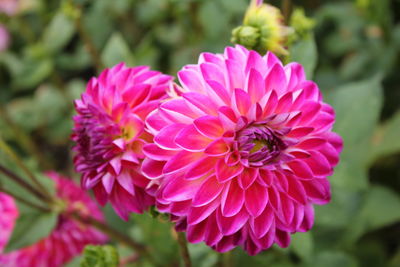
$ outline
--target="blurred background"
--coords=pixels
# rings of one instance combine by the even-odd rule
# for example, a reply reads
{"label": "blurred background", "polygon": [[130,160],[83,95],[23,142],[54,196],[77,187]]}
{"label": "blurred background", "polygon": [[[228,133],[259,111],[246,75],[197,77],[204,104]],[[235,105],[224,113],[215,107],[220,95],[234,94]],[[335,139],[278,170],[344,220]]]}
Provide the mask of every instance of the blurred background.
{"label": "blurred background", "polygon": [[[219,255],[202,244],[189,245],[194,266],[217,266],[225,256],[232,266],[329,266],[353,267],[360,266],[400,266],[400,0],[301,0],[291,1],[291,7],[302,7],[307,15],[315,20],[314,34],[290,47],[291,58],[306,65],[308,78],[317,81],[326,101],[333,105],[337,113],[336,131],[344,138],[345,146],[340,163],[330,180],[332,184],[332,200],[330,204],[316,208],[316,224],[310,232],[294,234],[292,245],[288,249],[273,248],[255,257],[248,257],[240,248],[227,255]],[[229,43],[232,29],[241,24],[248,0],[38,0],[0,0],[0,134],[23,158],[30,168],[39,171],[53,169],[79,179],[73,171],[70,136],[72,126],[73,100],[79,97],[89,79],[104,69],[122,61],[132,66],[146,64],[155,69],[174,75],[183,65],[196,62],[199,54],[204,51],[221,53]],[[134,216],[129,223],[123,223],[107,206],[105,210],[109,223],[150,246],[160,262],[166,266],[178,266],[180,256],[169,225],[152,219],[149,215]],[[126,248],[118,247],[122,258],[130,253]],[[283,1],[268,1],[280,8]],[[69,266],[79,266],[77,259]],[[0,160],[7,161],[2,154]]]}

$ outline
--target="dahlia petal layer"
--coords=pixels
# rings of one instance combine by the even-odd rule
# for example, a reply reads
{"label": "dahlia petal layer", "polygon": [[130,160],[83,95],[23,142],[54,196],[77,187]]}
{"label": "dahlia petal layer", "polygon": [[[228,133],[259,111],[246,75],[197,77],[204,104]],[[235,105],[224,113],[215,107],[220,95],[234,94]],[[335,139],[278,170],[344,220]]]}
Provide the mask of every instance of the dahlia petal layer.
{"label": "dahlia petal layer", "polygon": [[144,152],[149,159],[141,170],[149,178],[164,176],[156,197],[158,209],[172,214],[178,230],[186,230],[189,241],[194,243],[202,241],[219,252],[225,252],[237,246],[243,247],[249,254],[254,255],[268,248],[275,243],[282,247],[289,246],[291,233],[308,231],[312,226],[314,219],[313,204],[326,204],[330,199],[330,188],[327,176],[331,175],[334,167],[338,162],[342,144],[341,138],[331,131],[334,121],[334,110],[324,102],[316,84],[306,80],[302,66],[296,62],[284,66],[274,54],[268,53],[263,57],[240,46],[226,48],[224,54],[203,53],[200,57],[198,65],[187,65],[177,74],[182,86],[174,99],[164,102],[161,107],[147,116],[146,123],[154,136],[155,144],[144,144]]}

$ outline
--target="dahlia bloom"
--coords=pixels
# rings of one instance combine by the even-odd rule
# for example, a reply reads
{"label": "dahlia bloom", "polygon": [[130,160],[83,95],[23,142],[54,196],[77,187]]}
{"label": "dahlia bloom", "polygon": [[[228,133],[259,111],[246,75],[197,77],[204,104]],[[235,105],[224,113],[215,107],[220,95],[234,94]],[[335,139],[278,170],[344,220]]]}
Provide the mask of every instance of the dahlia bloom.
{"label": "dahlia bloom", "polygon": [[0,253],[2,252],[9,239],[15,224],[15,222],[18,216],[18,210],[13,198],[5,194],[0,192],[0,212],[1,216],[0,221]]}
{"label": "dahlia bloom", "polygon": [[160,101],[166,97],[166,91],[169,87],[172,77],[150,70],[145,66],[128,68],[122,63],[102,72],[99,78],[92,78],[87,85],[86,91],[82,94],[81,99],[75,101],[75,105],[78,115],[74,117],[75,125],[72,138],[77,144],[73,149],[76,153],[74,160],[76,170],[82,174],[81,186],[85,189],[92,189],[99,203],[103,205],[109,200],[119,216],[127,220],[130,212],[140,213],[150,205],[154,205],[154,198],[146,192],[152,191],[156,185],[140,173],[140,167],[143,157],[142,148],[145,143],[152,142],[153,137],[145,131],[144,120],[149,113],[159,106]]}
{"label": "dahlia bloom", "polygon": [[151,179],[164,177],[157,194],[157,207],[160,211],[171,213],[178,230],[186,230],[188,240],[193,243],[204,241],[208,245],[221,253],[241,245],[249,254],[254,255],[276,243],[283,248],[289,246],[291,233],[308,231],[312,227],[314,219],[313,204],[324,204],[330,201],[330,186],[327,177],[332,174],[333,168],[338,162],[342,144],[341,138],[331,131],[335,116],[332,108],[324,102],[316,83],[307,80],[302,66],[296,62],[284,66],[271,52],[263,57],[241,46],[227,47],[224,54],[202,53],[198,64],[185,66],[178,74],[182,87],[177,97],[161,104],[158,110],[152,112],[145,121],[154,136],[154,144],[145,144],[143,151],[148,158],[144,160],[142,167],[144,174]]}
{"label": "dahlia bloom", "polygon": [[7,49],[9,45],[10,39],[9,33],[8,32],[6,28],[1,24],[0,25],[0,52],[1,52]]}
{"label": "dahlia bloom", "polygon": [[[85,246],[89,244],[103,244],[107,239],[105,235],[93,228],[82,224],[68,217],[68,213],[77,212],[84,216],[89,216],[103,221],[103,216],[96,203],[81,189],[70,180],[55,173],[48,174],[56,183],[56,192],[59,198],[64,201],[67,206],[65,214],[59,216],[57,224],[50,235],[30,246],[4,254],[0,254],[0,266],[15,267],[55,267],[63,265],[82,252]],[[2,215],[0,218],[1,223],[6,219]],[[7,229],[8,236],[12,230],[12,227]]]}

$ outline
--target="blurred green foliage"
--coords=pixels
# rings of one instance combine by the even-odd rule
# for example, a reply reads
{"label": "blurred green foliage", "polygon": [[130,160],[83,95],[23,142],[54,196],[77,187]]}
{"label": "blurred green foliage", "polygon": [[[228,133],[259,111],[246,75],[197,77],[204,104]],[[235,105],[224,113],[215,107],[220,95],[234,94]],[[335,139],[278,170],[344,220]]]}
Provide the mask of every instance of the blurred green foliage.
{"label": "blurred green foliage", "polygon": [[[219,255],[202,244],[189,245],[194,266],[206,267],[228,262],[230,266],[339,266],[344,267],[367,266],[400,266],[400,75],[400,0],[313,0],[291,1],[315,20],[315,32],[292,45],[290,59],[304,63],[309,78],[314,77],[328,102],[333,105],[337,113],[336,131],[344,138],[345,145],[340,164],[331,180],[332,186],[332,203],[316,208],[316,224],[311,232],[293,234],[293,242],[288,249],[273,248],[255,257],[247,256],[240,248],[227,255]],[[7,26],[12,36],[12,43],[9,49],[0,53],[0,135],[20,153],[29,165],[39,171],[55,169],[77,178],[73,172],[70,139],[73,111],[73,102],[85,88],[85,83],[102,69],[123,61],[131,65],[147,64],[158,70],[173,74],[185,64],[194,63],[202,51],[221,52],[229,44],[231,29],[240,24],[248,3],[246,0],[63,0],[21,0],[25,8],[13,17],[0,16],[0,21]],[[154,220],[149,215],[133,216],[129,223],[122,222],[107,206],[106,215],[110,224],[150,246],[158,261],[166,266],[177,266],[180,258],[171,225]],[[130,251],[122,246],[117,246],[122,260],[129,266],[137,266]],[[38,237],[22,232],[31,242]],[[270,3],[280,6],[282,2],[277,0]],[[69,266],[79,266],[79,261],[75,261]],[[38,218],[38,230],[41,222]]]}

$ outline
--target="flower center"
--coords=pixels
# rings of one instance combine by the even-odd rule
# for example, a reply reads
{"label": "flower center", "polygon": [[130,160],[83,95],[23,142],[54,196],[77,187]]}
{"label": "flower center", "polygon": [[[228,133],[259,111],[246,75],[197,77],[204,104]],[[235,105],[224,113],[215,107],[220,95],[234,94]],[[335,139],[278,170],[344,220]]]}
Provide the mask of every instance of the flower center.
{"label": "flower center", "polygon": [[275,131],[265,126],[251,126],[239,132],[237,140],[238,142],[238,148],[242,159],[247,159],[249,166],[259,167],[263,166],[275,161],[281,153],[287,146],[282,139],[282,135]]}

